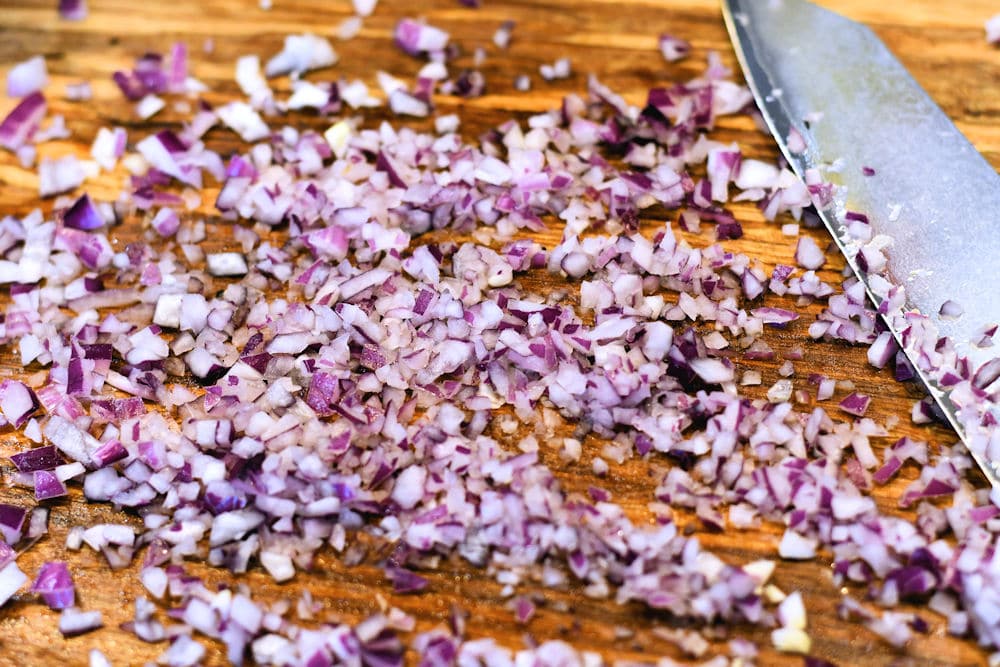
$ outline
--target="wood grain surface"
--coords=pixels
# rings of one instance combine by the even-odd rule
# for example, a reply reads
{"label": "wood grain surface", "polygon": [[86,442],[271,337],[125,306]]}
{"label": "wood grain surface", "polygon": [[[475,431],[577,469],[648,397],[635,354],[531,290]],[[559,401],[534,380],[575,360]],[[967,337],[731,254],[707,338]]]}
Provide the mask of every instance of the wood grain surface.
{"label": "wood grain surface", "polygon": [[[698,75],[710,50],[735,67],[718,6],[713,0],[483,0],[483,7],[473,11],[452,0],[416,3],[382,0],[356,40],[335,43],[341,58],[335,69],[316,75],[373,80],[375,68],[412,78],[420,64],[391,46],[391,30],[400,16],[419,15],[450,31],[465,51],[458,64],[469,64],[474,47],[484,46],[490,54],[483,67],[489,93],[475,100],[437,99],[439,111],[460,113],[467,138],[503,120],[551,108],[568,92],[582,92],[591,71],[632,102],[640,103],[649,87]],[[50,73],[50,112],[64,115],[74,136],[40,146],[41,155],[85,154],[98,127],[122,123],[135,140],[151,129],[177,124],[184,117],[170,107],[143,124],[112,83],[111,74],[147,50],[166,52],[172,42],[184,39],[191,50],[193,74],[210,85],[209,102],[236,96],[233,62],[244,53],[274,54],[287,33],[309,31],[330,35],[351,10],[347,0],[276,0],[268,12],[245,0],[90,0],[90,16],[83,22],[59,21],[55,0],[0,0],[0,76],[14,63],[38,52],[46,56]],[[263,600],[295,599],[307,588],[322,606],[321,619],[356,622],[387,601],[416,616],[421,630],[443,622],[453,604],[470,612],[469,637],[489,636],[514,649],[526,642],[560,638],[613,659],[654,661],[659,656],[684,657],[656,630],[677,625],[675,619],[639,606],[589,599],[576,590],[527,589],[540,601],[539,611],[527,626],[518,625],[494,578],[455,559],[431,574],[429,591],[415,596],[393,595],[374,559],[348,568],[332,553],[322,553],[314,570],[278,586],[257,567],[239,579]],[[985,0],[942,3],[937,0],[832,0],[822,3],[870,24],[995,167],[1000,160],[1000,51],[985,42],[982,24],[1000,5]],[[32,577],[45,559],[67,558],[76,577],[80,606],[104,612],[105,629],[66,640],[57,631],[58,616],[25,591],[0,610],[0,665],[80,665],[92,646],[101,649],[117,667],[152,661],[166,646],[143,643],[118,626],[131,618],[133,600],[142,593],[135,566],[115,573],[93,551],[65,552],[63,546],[69,527],[105,521],[139,523],[139,518],[105,505],[87,504],[76,487],[68,498],[51,503],[50,534],[22,555],[18,563]],[[828,557],[805,563],[780,562],[773,581],[785,591],[803,591],[816,655],[840,665],[985,665],[987,653],[970,641],[946,636],[941,618],[926,612],[932,630],[902,650],[893,649],[865,629],[839,620]],[[890,437],[875,444],[881,447],[904,433],[940,446],[954,443],[954,435],[942,427],[913,427],[908,414],[921,389],[866,366],[865,349],[809,340],[805,330],[819,308],[811,305],[801,320],[767,339],[779,351],[803,345],[806,358],[795,363],[795,385],[805,387],[808,374],[818,372],[853,381],[859,390],[874,396],[870,415],[881,421],[899,419]],[[603,484],[634,520],[649,521],[653,491],[668,462],[655,457],[614,466]],[[767,525],[755,531],[702,532],[690,516],[677,512],[677,521],[692,526],[704,545],[732,564],[776,556],[780,526]],[[746,236],[730,246],[770,265],[792,262],[793,245],[774,224],[765,224],[753,206],[733,207],[745,224]],[[0,152],[0,215],[52,208],[52,202],[38,199],[36,177],[7,152]],[[587,440],[581,461],[569,465],[548,449],[541,456],[568,490],[582,490],[595,481],[590,466],[602,443]],[[714,137],[738,141],[748,156],[775,158],[773,143],[744,117],[724,119]],[[714,651],[725,651],[725,638],[746,636],[762,645],[761,665],[798,665],[803,659],[775,652],[764,629],[740,626],[711,629]],[[656,50],[657,35],[664,30],[691,40],[694,53],[683,61],[667,65]],[[909,466],[894,483],[875,492],[880,509],[906,515],[897,505],[901,490],[918,472]],[[569,79],[545,84],[537,75],[538,66],[563,56],[572,58],[574,73]],[[86,184],[91,196],[111,200],[119,193],[123,171]],[[64,83],[89,80],[96,96],[90,103],[67,102],[61,94]],[[500,21],[517,21],[511,49],[499,53],[490,40]],[[781,360],[740,364],[763,372],[762,391],[777,379]],[[235,580],[230,574],[191,561],[189,570],[213,583]],[[7,456],[25,446],[16,434],[0,431],[0,455]],[[3,484],[0,501],[34,504],[26,491]],[[3,352],[2,377],[19,377],[25,374],[9,350]],[[216,129],[209,136],[210,148],[236,147],[231,133]],[[531,93],[516,93],[512,79],[521,71],[535,74]],[[114,230],[118,245],[142,233],[137,223]],[[559,241],[560,229],[554,224],[536,236],[547,248]],[[224,663],[222,646],[209,643],[208,665]],[[822,274],[833,283],[842,265],[835,260]],[[320,126],[316,118],[292,117],[289,122]],[[844,391],[822,404],[833,413]],[[535,279],[524,286],[541,291],[552,286]],[[225,247],[229,241],[222,232],[209,243]],[[634,632],[628,639],[616,638],[616,627]],[[6,114],[13,101],[1,99],[0,113]],[[287,79],[274,84],[287,91]],[[2,459],[4,474],[13,469]]]}

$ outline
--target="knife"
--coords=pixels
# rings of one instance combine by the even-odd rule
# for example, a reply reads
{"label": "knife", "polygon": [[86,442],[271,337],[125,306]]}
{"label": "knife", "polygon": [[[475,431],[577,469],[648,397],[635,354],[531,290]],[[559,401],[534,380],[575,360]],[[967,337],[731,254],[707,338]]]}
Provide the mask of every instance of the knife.
{"label": "knife", "polygon": [[[791,167],[804,180],[808,171],[835,185],[832,199],[816,209],[876,306],[881,305],[886,285],[861,270],[856,259],[857,245],[847,232],[847,211],[866,214],[874,234],[892,238],[884,277],[905,289],[903,311],[924,314],[977,369],[997,360],[1000,348],[976,345],[990,326],[1000,322],[1000,241],[994,221],[1000,210],[1000,177],[869,28],[805,0],[722,0],[723,14],[740,65],[766,123]],[[1000,492],[1000,464],[989,450],[991,431],[970,418],[937,373],[921,367],[904,334],[907,321],[899,314],[883,318],[943,412],[991,483]],[[1000,408],[987,397],[985,409],[997,418]],[[960,317],[950,317],[955,302],[964,310]]]}

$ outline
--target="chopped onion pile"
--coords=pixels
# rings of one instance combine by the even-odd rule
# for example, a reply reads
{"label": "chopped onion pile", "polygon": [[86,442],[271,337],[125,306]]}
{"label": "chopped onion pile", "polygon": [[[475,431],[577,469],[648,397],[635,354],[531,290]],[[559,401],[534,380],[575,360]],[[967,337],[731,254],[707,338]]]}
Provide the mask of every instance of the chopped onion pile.
{"label": "chopped onion pile", "polygon": [[[836,584],[862,586],[880,607],[914,600],[947,617],[950,632],[1000,647],[1000,580],[991,565],[1000,519],[987,491],[974,489],[964,477],[972,465],[966,453],[904,438],[879,453],[871,444],[889,431],[865,415],[872,398],[856,391],[835,396],[836,379],[814,376],[816,402],[836,398],[840,416],[817,405],[793,376],[802,348],[788,354],[765,400],[739,394],[762,379],[744,360],[775,358],[764,330],[792,325],[801,315],[774,304],[783,295],[826,305],[808,335],[868,345],[871,364],[913,378],[855,279],[833,288],[817,276],[827,259],[812,235],[797,236],[794,263],[771,270],[723,245],[744,232],[728,203],[756,201],[768,221],[788,215],[808,226],[809,208],[830,196],[826,183],[801,184],[787,168],[743,157],[739,146],[710,139],[717,117],[750,111],[751,96],[714,57],[696,80],[651,90],[638,108],[591,76],[585,96],[569,95],[559,109],[499,126],[474,143],[460,137],[458,116],[437,116],[435,133],[387,123],[372,128],[337,113],[384,105],[401,119],[432,115],[434,94],[482,95],[487,81],[477,69],[450,76],[451,36],[441,29],[407,17],[396,24],[394,39],[404,53],[426,60],[412,83],[379,72],[377,95],[363,81],[317,84],[297,77],[338,61],[331,44],[316,35],[292,35],[262,69],[257,55],[239,59],[235,78],[247,99],[199,107],[185,126],[129,139],[121,128],[102,128],[92,142],[93,163],[109,171],[122,159],[133,175],[113,206],[80,192],[57,202],[55,214],[0,219],[0,280],[11,292],[0,336],[37,380],[0,383],[0,410],[8,428],[39,444],[13,455],[13,483],[32,488],[40,503],[81,486],[87,500],[142,510],[144,529],[105,523],[71,530],[67,548],[99,551],[116,570],[142,557],[141,583],[155,602],[140,597],[128,629],[146,642],[168,641],[161,663],[197,665],[206,651],[195,635],[225,642],[230,661],[266,664],[400,664],[416,620],[391,608],[357,624],[301,627],[287,617],[290,606],[258,604],[242,585],[212,591],[182,568],[193,557],[238,574],[260,566],[278,582],[291,581],[325,548],[356,564],[358,531],[395,547],[381,565],[394,593],[419,595],[433,586],[421,573],[449,554],[486,569],[504,586],[516,622],[528,625],[537,607],[523,592],[531,586],[580,588],[587,596],[636,602],[690,621],[748,623],[770,628],[778,650],[810,653],[803,599],[769,584],[774,561],[728,565],[673,521],[673,510],[690,511],[707,530],[751,528],[765,520],[785,528],[775,555],[789,560],[831,559]],[[538,451],[556,441],[570,461],[603,443],[592,469],[601,477],[627,458],[639,457],[666,467],[656,487],[657,523],[636,525],[604,489],[568,494]],[[517,653],[466,634],[457,612],[449,626],[412,636],[410,646],[430,664],[601,664],[554,640]],[[199,91],[182,43],[167,58],[147,53],[113,79],[144,115],[172,96]],[[970,368],[914,314],[905,344],[922,349],[921,368],[947,368],[962,406],[994,396],[1000,367]],[[47,512],[0,504],[0,605],[27,583],[14,551],[44,533]],[[61,560],[43,565],[31,589],[60,615],[63,635],[87,633],[103,625],[100,612],[78,610],[71,573]],[[44,67],[7,82],[26,96],[0,126],[0,145],[15,152],[33,140],[46,113]],[[842,612],[897,646],[928,627],[922,618],[889,610],[879,615],[846,596]],[[917,523],[880,511],[866,491],[889,482],[911,462],[922,470],[899,503],[916,509]],[[39,165],[43,196],[75,191],[91,173],[74,157]],[[217,183],[218,225],[228,225],[228,250],[205,251],[206,226],[189,211]],[[207,149],[202,137],[216,126],[251,144],[228,156]],[[108,239],[116,224],[142,219],[150,224],[147,238],[120,248]],[[884,244],[865,236],[866,218],[851,215],[868,269],[877,274]],[[331,120],[325,133],[295,127],[287,111],[308,108]],[[708,650],[698,633],[663,632],[694,657]],[[663,34],[658,47],[668,61],[686,56],[688,42]],[[524,234],[557,224],[562,242],[547,250]],[[571,76],[568,57],[540,67],[543,80]],[[696,248],[676,235],[664,211],[685,231],[713,239]],[[267,79],[291,74],[289,99],[278,100]],[[890,316],[903,298],[887,286],[881,314]],[[754,660],[756,648],[734,639],[733,659]],[[543,295],[528,288],[534,275],[559,288]],[[513,24],[502,24],[493,40],[506,49]],[[312,603],[305,595],[296,606],[301,620],[310,619]],[[358,0],[357,17],[371,15],[376,2]],[[564,420],[576,426],[572,439],[555,435]]]}

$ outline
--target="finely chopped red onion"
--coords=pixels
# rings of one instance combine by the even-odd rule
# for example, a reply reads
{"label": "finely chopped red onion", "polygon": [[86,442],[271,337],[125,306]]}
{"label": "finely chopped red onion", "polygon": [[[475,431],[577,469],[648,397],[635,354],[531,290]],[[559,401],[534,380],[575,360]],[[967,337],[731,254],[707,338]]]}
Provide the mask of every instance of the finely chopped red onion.
{"label": "finely chopped red onion", "polygon": [[[797,267],[778,266],[768,275],[759,262],[724,247],[744,232],[726,202],[755,200],[769,221],[786,214],[810,224],[808,208],[830,191],[710,138],[717,117],[753,111],[750,95],[713,56],[702,77],[650,91],[645,106],[636,108],[591,76],[585,96],[569,95],[559,109],[499,126],[474,143],[461,138],[457,116],[437,117],[435,133],[389,123],[370,129],[339,113],[385,104],[398,116],[430,116],[436,91],[476,97],[488,84],[477,70],[451,74],[449,33],[408,17],[394,30],[398,48],[428,62],[413,82],[379,76],[384,102],[361,81],[318,84],[298,80],[288,101],[277,99],[266,78],[334,64],[338,55],[322,37],[292,34],[263,70],[256,55],[239,60],[236,79],[247,98],[212,107],[201,101],[185,127],[128,139],[122,128],[102,128],[93,141],[93,163],[108,171],[124,159],[133,174],[121,198],[109,205],[83,194],[58,201],[55,214],[0,219],[0,279],[11,288],[0,336],[26,365],[47,370],[44,388],[9,379],[0,386],[4,422],[38,445],[13,456],[15,483],[33,487],[40,501],[81,485],[87,499],[143,511],[144,528],[104,523],[72,530],[66,548],[99,550],[116,569],[142,557],[141,583],[156,603],[139,597],[129,629],[146,642],[170,641],[160,660],[170,665],[195,665],[205,653],[201,636],[222,641],[233,664],[400,665],[415,619],[392,607],[355,625],[301,625],[290,618],[291,604],[260,605],[242,585],[213,592],[183,569],[194,556],[238,574],[260,566],[277,581],[292,580],[324,548],[356,563],[359,530],[396,547],[382,565],[395,593],[421,594],[436,557],[454,555],[489,570],[512,596],[527,586],[576,587],[589,596],[636,602],[690,621],[748,623],[769,627],[778,649],[808,654],[812,649],[802,597],[769,586],[774,561],[728,566],[660,511],[654,526],[635,525],[604,489],[568,495],[537,453],[562,418],[578,428],[558,446],[577,459],[589,433],[607,443],[594,472],[612,475],[606,461],[637,457],[670,464],[654,494],[664,508],[689,508],[707,529],[750,528],[765,520],[786,527],[776,555],[786,559],[833,558],[835,583],[864,584],[875,606],[918,601],[947,618],[949,631],[1000,646],[1000,583],[993,568],[998,508],[965,478],[972,464],[964,451],[903,438],[878,455],[870,443],[887,429],[864,415],[871,399],[855,391],[838,402],[847,422],[820,408],[798,412],[786,376],[754,401],[739,392],[756,379],[738,371],[740,358],[773,359],[763,331],[795,322],[800,313],[766,304],[770,293],[826,302],[809,335],[869,345],[869,361],[879,369],[893,362],[900,380],[914,377],[853,278],[838,289],[818,279],[825,255],[810,235],[794,239]],[[409,644],[427,664],[601,664],[601,659],[554,640],[518,652],[467,635],[457,610],[447,627],[413,636]],[[951,375],[969,423],[986,421],[999,369],[972,369],[914,315],[898,313],[903,295],[888,288],[882,315],[913,319],[905,344],[922,349],[921,367]],[[182,44],[165,57],[147,53],[114,79],[130,101],[200,91]],[[47,511],[0,504],[0,604],[29,581],[16,564],[16,552],[44,533]],[[7,84],[26,96],[0,125],[0,145],[16,152],[36,141],[45,115],[44,59]],[[101,627],[101,614],[76,609],[71,573],[59,560],[45,564],[31,589],[62,614],[59,628],[69,636]],[[839,611],[897,646],[928,626],[915,614],[875,610],[845,595]],[[206,252],[204,227],[187,205],[218,182],[218,224],[231,224],[239,252]],[[880,511],[866,492],[891,480],[910,461],[922,468],[899,502],[918,508],[916,523]],[[43,197],[73,190],[93,173],[80,160],[42,161]],[[115,224],[142,217],[162,240],[115,250],[107,238]],[[201,138],[221,125],[252,145],[227,157],[207,149]],[[324,134],[288,125],[284,109],[312,108],[332,119]],[[683,230],[713,234],[718,243],[696,248],[677,238],[669,223],[649,225],[676,210]],[[518,233],[558,225],[563,241],[548,251]],[[522,279],[535,273],[566,284],[562,293],[534,294]],[[695,632],[669,635],[692,657],[704,656],[707,642]],[[732,664],[752,664],[757,648],[737,639],[728,645]],[[686,56],[689,44],[664,34],[658,44],[668,61]],[[516,622],[529,623],[535,604],[523,595],[512,600]],[[543,80],[569,75],[569,59],[543,67]],[[816,376],[817,400],[833,397],[835,380]],[[860,256],[877,272],[881,248],[865,245]],[[260,236],[270,228],[288,229],[280,248]],[[308,592],[295,605],[299,620],[312,619]],[[506,49],[514,24],[503,23],[494,41]],[[359,21],[375,11],[375,2],[355,2]],[[788,356],[780,375],[791,376],[802,349]],[[867,218],[849,218],[863,240]],[[914,419],[929,417],[928,403],[917,403]],[[441,241],[440,229],[470,241]]]}

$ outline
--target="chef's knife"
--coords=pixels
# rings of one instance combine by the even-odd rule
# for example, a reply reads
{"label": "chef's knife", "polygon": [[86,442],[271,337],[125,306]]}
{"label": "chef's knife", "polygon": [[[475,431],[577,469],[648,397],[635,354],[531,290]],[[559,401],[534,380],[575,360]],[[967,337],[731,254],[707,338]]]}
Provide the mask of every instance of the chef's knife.
{"label": "chef's knife", "polygon": [[[808,170],[817,169],[823,180],[837,185],[833,201],[818,212],[877,305],[880,301],[870,280],[854,261],[856,250],[845,231],[845,213],[849,210],[866,214],[875,233],[891,237],[887,273],[891,283],[905,286],[906,307],[926,315],[977,366],[1000,354],[997,349],[970,345],[989,326],[1000,322],[1000,240],[994,220],[1000,211],[1000,177],[869,28],[804,0],[722,0],[724,17],[741,67],[765,120],[790,165],[802,179]],[[947,392],[923,371],[921,377],[959,435],[971,444]],[[1000,488],[1000,463],[986,458],[982,446],[969,446],[973,456],[995,487]],[[938,314],[948,300],[960,304],[965,313],[955,319]],[[893,333],[900,339],[898,322]]]}

